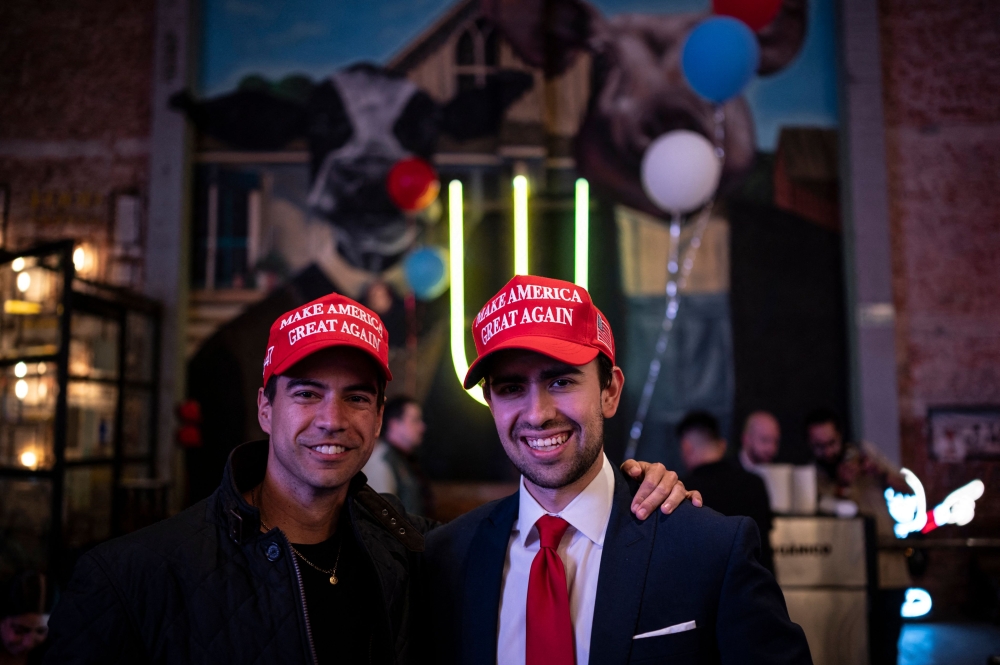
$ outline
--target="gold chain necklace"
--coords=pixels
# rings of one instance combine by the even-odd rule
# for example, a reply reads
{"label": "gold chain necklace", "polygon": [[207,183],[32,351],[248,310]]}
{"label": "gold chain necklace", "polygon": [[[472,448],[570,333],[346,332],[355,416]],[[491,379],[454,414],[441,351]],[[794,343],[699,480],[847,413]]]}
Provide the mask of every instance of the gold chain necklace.
{"label": "gold chain necklace", "polygon": [[[338,548],[334,566],[330,569],[323,569],[310,561],[289,542],[289,546],[294,554],[305,563],[314,569],[329,576],[329,582],[332,586],[338,584],[339,580],[336,573],[342,548],[342,539],[338,544]],[[263,518],[259,500],[260,486],[259,484],[253,493],[254,505],[261,514],[260,519],[261,528],[263,532],[271,531]]]}

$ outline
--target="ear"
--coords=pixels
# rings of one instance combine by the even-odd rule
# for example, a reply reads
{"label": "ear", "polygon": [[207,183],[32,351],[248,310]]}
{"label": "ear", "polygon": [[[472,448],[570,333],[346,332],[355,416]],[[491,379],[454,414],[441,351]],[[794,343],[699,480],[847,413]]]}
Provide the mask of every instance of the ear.
{"label": "ear", "polygon": [[199,102],[195,101],[187,90],[170,97],[170,106],[185,113],[199,131],[235,148],[250,150],[277,150],[287,145],[291,140],[304,136],[307,128],[306,108],[300,103],[276,96],[264,90],[241,90],[223,96]]}
{"label": "ear", "polygon": [[624,380],[624,375],[622,371],[618,366],[614,366],[612,370],[612,377],[611,384],[601,392],[602,412],[605,419],[610,418],[614,416],[617,411],[623,392]]}
{"label": "ear", "polygon": [[588,44],[601,20],[596,10],[581,0],[482,0],[480,6],[484,16],[494,23],[518,56],[531,66],[541,68],[548,77],[555,76],[565,71],[573,61],[579,51],[588,49]]}
{"label": "ear", "polygon": [[758,72],[761,76],[773,73],[787,66],[799,53],[805,37],[807,22],[807,0],[784,0],[776,18],[757,34],[760,47],[760,61]]}
{"label": "ear", "polygon": [[329,153],[345,144],[354,131],[339,91],[329,79],[314,87],[306,105],[307,127],[306,134],[310,153],[310,169],[311,179],[315,177],[324,160]]}
{"label": "ear", "polygon": [[272,406],[270,402],[264,394],[264,389],[262,386],[258,391],[257,403],[258,413],[258,422],[262,430],[269,435],[271,434],[271,424]]}
{"label": "ear", "polygon": [[460,92],[443,107],[441,117],[441,130],[462,141],[498,133],[505,110],[533,86],[533,77],[526,72],[503,70],[487,77],[485,86]]}

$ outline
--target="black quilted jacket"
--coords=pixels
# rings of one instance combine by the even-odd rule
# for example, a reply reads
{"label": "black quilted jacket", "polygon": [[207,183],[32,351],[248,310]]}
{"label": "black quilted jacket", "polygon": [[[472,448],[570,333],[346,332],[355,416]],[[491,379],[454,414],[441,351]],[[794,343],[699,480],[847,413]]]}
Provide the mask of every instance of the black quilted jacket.
{"label": "black quilted jacket", "polygon": [[[50,619],[51,646],[44,663],[233,663],[316,663],[297,563],[284,536],[277,528],[262,534],[259,529],[259,512],[242,499],[242,493],[262,480],[267,458],[267,441],[240,445],[231,455],[220,487],[213,495],[171,519],[97,547],[80,558],[71,581]],[[361,474],[352,481],[346,509],[356,536],[376,566],[397,664],[402,665],[418,661],[411,635],[424,532],[431,524],[419,517],[407,517],[398,501],[374,493]]]}

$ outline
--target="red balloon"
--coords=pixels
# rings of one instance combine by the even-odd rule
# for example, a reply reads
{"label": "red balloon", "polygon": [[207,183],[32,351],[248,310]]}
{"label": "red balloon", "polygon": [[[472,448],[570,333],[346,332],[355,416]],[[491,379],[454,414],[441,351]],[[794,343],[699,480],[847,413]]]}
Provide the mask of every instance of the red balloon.
{"label": "red balloon", "polygon": [[415,212],[423,209],[430,205],[437,197],[440,190],[440,184],[435,170],[428,162],[419,158],[413,157],[398,161],[390,170],[387,176],[386,186],[390,197],[401,210],[408,212]]}
{"label": "red balloon", "polygon": [[768,25],[775,19],[781,7],[782,0],[713,0],[713,12],[718,15],[730,16],[739,19],[756,32]]}

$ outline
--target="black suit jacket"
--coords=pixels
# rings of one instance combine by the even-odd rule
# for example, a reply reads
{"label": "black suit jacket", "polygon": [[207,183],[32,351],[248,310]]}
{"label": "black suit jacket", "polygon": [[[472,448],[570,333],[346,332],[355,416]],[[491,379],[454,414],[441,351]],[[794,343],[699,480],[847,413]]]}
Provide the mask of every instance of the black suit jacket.
{"label": "black suit jacket", "polygon": [[[623,665],[627,663],[804,665],[812,663],[803,631],[789,619],[783,597],[772,575],[757,562],[758,534],[752,519],[724,517],[708,508],[696,508],[686,501],[669,516],[659,513],[643,522],[636,519],[630,510],[632,492],[624,477],[617,470],[613,504],[602,555],[591,639],[590,665]],[[511,530],[518,514],[519,498],[516,494],[483,506],[428,534],[426,545],[428,607],[426,633],[434,663],[496,664],[497,635],[502,576]],[[633,636],[692,621],[697,622],[694,630],[634,640]]]}
{"label": "black suit jacket", "polygon": [[763,566],[773,573],[773,558],[769,535],[772,528],[773,516],[766,487],[762,479],[758,476],[746,470],[736,460],[724,459],[717,462],[706,464],[695,468],[683,480],[687,489],[701,492],[705,505],[727,516],[745,516],[753,519],[758,529],[761,541],[760,560]]}

